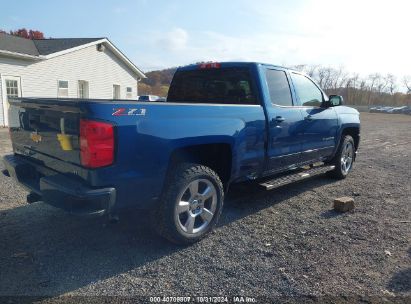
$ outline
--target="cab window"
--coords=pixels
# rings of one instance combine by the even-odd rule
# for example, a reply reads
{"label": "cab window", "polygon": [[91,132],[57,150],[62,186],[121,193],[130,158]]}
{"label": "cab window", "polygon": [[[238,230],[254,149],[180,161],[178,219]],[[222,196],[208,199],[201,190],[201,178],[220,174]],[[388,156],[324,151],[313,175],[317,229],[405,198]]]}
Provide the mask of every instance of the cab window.
{"label": "cab window", "polygon": [[258,103],[253,86],[251,74],[249,68],[217,68],[213,69],[182,70],[176,72],[172,81],[167,98],[167,102],[186,103],[228,104],[233,104],[254,105]]}
{"label": "cab window", "polygon": [[292,106],[292,100],[291,93],[287,77],[284,71],[275,70],[271,69],[266,69],[266,79],[269,92],[271,101],[271,103],[275,105],[286,106]]}

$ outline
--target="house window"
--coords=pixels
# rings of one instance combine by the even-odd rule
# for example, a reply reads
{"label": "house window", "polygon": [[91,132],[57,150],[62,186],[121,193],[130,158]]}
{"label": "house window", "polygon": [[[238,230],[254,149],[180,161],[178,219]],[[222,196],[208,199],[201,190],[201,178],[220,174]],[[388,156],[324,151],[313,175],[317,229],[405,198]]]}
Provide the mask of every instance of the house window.
{"label": "house window", "polygon": [[17,80],[8,80],[7,78],[6,83],[6,89],[7,97],[18,97],[19,93],[18,82]]}
{"label": "house window", "polygon": [[79,80],[78,83],[78,98],[86,99],[89,98],[89,84],[88,82],[83,80]]}
{"label": "house window", "polygon": [[57,96],[60,97],[68,97],[68,81],[60,80],[58,82],[58,92]]}
{"label": "house window", "polygon": [[113,85],[113,99],[120,99],[120,85]]}
{"label": "house window", "polygon": [[127,87],[126,90],[126,97],[127,99],[131,99],[132,98],[132,94],[133,92],[132,87]]}

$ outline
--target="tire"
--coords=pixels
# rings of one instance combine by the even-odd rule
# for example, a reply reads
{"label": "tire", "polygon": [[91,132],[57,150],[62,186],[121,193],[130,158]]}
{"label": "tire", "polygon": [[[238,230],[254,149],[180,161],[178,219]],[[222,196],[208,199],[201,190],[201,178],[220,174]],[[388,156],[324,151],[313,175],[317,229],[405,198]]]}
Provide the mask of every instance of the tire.
{"label": "tire", "polygon": [[339,146],[336,154],[333,159],[329,163],[329,165],[334,165],[335,169],[327,173],[330,176],[339,179],[345,179],[349,173],[352,169],[354,162],[355,145],[353,138],[349,135],[344,135]]}
{"label": "tire", "polygon": [[171,171],[166,180],[164,189],[158,209],[155,213],[156,217],[152,219],[154,226],[159,234],[175,244],[190,244],[198,241],[208,234],[216,225],[223,209],[224,192],[222,183],[218,175],[210,168],[202,165],[189,163],[183,163],[178,165]]}

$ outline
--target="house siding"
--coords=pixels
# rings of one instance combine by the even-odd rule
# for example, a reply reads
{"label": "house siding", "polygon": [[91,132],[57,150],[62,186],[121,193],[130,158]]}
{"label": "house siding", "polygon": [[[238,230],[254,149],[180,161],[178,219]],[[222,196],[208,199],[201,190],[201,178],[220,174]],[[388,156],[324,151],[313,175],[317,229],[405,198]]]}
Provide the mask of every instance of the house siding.
{"label": "house siding", "polygon": [[[37,97],[56,98],[58,93],[58,80],[65,80],[69,81],[68,98],[78,98],[78,80],[84,80],[89,82],[89,98],[94,99],[112,99],[113,95],[113,84],[117,84],[121,86],[120,95],[120,99],[126,99],[126,87],[132,87],[133,91],[132,95],[132,99],[136,99],[138,94],[137,89],[137,82],[138,76],[133,73],[128,66],[107,48],[102,52],[98,52],[95,45],[89,47],[49,59],[38,61],[32,61],[16,59],[4,57],[0,57],[0,77],[9,76],[17,76],[21,77],[21,89],[23,97]],[[4,119],[2,103],[2,85],[0,80],[0,126],[4,124]]]}

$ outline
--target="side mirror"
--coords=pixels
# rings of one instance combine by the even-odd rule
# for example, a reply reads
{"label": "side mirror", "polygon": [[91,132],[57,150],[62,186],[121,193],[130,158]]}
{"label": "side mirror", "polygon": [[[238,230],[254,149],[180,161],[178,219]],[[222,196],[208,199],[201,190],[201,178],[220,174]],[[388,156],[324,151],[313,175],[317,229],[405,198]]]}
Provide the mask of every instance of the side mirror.
{"label": "side mirror", "polygon": [[331,107],[339,106],[343,105],[343,97],[338,95],[330,95],[329,98],[328,105]]}

